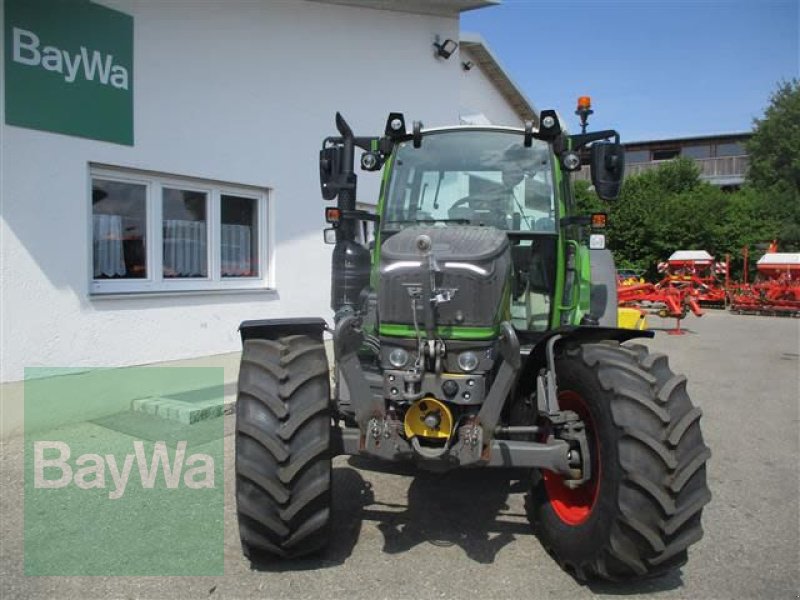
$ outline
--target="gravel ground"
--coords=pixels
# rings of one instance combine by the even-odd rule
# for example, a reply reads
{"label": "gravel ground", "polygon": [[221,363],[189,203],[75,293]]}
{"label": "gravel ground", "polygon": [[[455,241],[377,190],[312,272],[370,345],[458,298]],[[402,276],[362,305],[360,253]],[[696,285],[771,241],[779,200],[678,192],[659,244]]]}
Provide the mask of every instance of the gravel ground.
{"label": "gravel ground", "polygon": [[[674,370],[688,375],[690,395],[703,410],[703,431],[713,454],[708,470],[713,499],[704,512],[705,538],[691,549],[689,563],[679,572],[637,585],[580,585],[556,566],[532,535],[524,513],[525,486],[511,473],[464,471],[438,476],[400,468],[372,470],[361,460],[336,458],[334,473],[334,536],[329,552],[319,559],[274,565],[271,569],[254,570],[240,554],[232,496],[232,422],[226,422],[225,576],[210,577],[24,577],[23,572],[22,444],[19,438],[2,444],[0,563],[0,597],[7,598],[363,598],[443,598],[470,597],[515,598],[575,598],[635,595],[645,598],[800,598],[799,491],[798,487],[800,371],[800,321],[783,318],[736,316],[713,310],[703,317],[686,320],[687,336],[669,336],[662,330],[672,325],[655,317],[651,325],[660,330],[650,346],[669,355]],[[75,427],[97,428],[94,434],[101,435],[99,425],[83,424]]]}

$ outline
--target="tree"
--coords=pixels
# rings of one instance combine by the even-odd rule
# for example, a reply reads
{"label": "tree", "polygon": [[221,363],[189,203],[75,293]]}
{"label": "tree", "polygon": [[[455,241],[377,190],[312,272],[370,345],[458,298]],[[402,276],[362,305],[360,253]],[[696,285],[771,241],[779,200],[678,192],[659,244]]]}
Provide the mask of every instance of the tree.
{"label": "tree", "polygon": [[659,168],[645,173],[643,177],[652,177],[654,185],[663,193],[670,194],[679,194],[697,189],[701,185],[700,174],[700,168],[695,162],[688,158],[684,157],[679,157],[664,164]]}
{"label": "tree", "polygon": [[763,118],[754,120],[754,134],[746,145],[750,158],[749,180],[757,189],[766,189],[778,186],[796,191],[800,189],[800,80],[794,80],[781,83],[771,97],[770,104],[766,110]]}
{"label": "tree", "polygon": [[663,164],[658,168],[626,179],[619,199],[611,204],[608,233],[612,250],[619,265],[644,270],[651,276],[655,276],[657,263],[667,257],[676,249],[691,247],[705,241],[708,222],[698,216],[706,213],[699,208],[703,201],[699,198],[714,195],[716,189],[699,180],[699,169],[692,160],[681,158]]}
{"label": "tree", "polygon": [[590,214],[596,212],[608,212],[608,206],[602,201],[599,198],[592,187],[590,182],[585,180],[575,180],[573,190],[576,204],[579,214]]}
{"label": "tree", "polygon": [[794,80],[779,84],[762,119],[755,119],[753,137],[746,143],[750,157],[750,169],[748,175],[748,183],[761,198],[761,208],[766,220],[772,223],[770,229],[772,236],[780,241],[781,251],[800,250],[800,81]]}

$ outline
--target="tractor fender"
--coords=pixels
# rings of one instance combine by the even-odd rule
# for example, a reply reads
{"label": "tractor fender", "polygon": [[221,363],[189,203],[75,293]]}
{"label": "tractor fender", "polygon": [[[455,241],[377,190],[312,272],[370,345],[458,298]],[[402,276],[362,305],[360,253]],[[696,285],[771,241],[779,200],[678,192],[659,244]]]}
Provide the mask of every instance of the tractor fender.
{"label": "tractor fender", "polygon": [[292,318],[249,320],[242,322],[239,328],[240,335],[243,343],[250,339],[276,340],[282,337],[293,335],[306,335],[322,343],[323,333],[328,326],[323,318]]}
{"label": "tractor fender", "polygon": [[535,389],[536,377],[541,369],[547,367],[547,359],[546,350],[548,341],[555,336],[562,336],[555,343],[556,348],[565,344],[593,343],[605,340],[612,340],[620,343],[637,338],[653,338],[655,334],[649,330],[635,330],[612,327],[582,326],[565,326],[547,332],[534,338],[527,336],[524,331],[518,333],[523,344],[532,344],[527,356],[523,356],[523,363],[519,379],[519,390],[526,393]]}

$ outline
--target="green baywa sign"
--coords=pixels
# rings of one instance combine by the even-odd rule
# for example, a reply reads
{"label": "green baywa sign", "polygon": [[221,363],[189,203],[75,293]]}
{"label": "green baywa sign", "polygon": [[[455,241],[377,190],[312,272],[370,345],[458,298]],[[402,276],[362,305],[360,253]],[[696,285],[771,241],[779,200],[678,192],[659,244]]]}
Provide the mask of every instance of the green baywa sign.
{"label": "green baywa sign", "polygon": [[5,63],[5,100],[7,124],[124,144],[133,146],[133,17],[85,0],[6,0],[4,17]]}

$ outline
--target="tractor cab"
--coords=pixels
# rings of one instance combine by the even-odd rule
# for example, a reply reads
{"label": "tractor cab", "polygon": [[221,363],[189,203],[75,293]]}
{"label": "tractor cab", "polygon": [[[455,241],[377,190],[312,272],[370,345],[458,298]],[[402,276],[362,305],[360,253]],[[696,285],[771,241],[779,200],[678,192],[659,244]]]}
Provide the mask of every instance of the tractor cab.
{"label": "tractor cab", "polygon": [[[569,136],[564,130],[555,111],[542,111],[538,130],[529,122],[525,128],[471,126],[425,129],[415,121],[412,133],[407,133],[403,114],[390,113],[383,138],[355,138],[343,118],[336,116],[342,138],[326,138],[321,155],[321,184],[324,198],[339,200],[327,239],[334,243],[332,306],[338,316],[356,310],[365,288],[380,297],[380,334],[416,337],[410,322],[428,312],[419,307],[408,313],[407,291],[421,287],[403,279],[405,293],[386,282],[418,270],[424,261],[418,251],[404,255],[398,235],[411,247],[420,235],[431,239],[435,276],[431,281],[434,290],[438,280],[446,291],[433,311],[434,318],[448,311],[441,300],[445,298],[462,318],[444,318],[430,332],[441,338],[497,338],[500,323],[506,321],[522,332],[540,332],[583,323],[616,326],[615,277],[602,232],[594,230],[595,220],[575,215],[568,172],[581,168],[580,149],[592,142],[592,178],[599,196],[613,200],[619,192],[624,161],[617,133],[611,130]],[[357,211],[349,189],[355,189],[355,172],[344,174],[348,145],[363,149],[361,168],[368,171],[385,169],[377,217]],[[346,221],[372,217],[378,221],[378,234],[371,256],[352,242],[349,232],[357,230]],[[482,260],[480,254],[494,251],[507,272],[495,273],[494,266],[485,272],[473,263]],[[441,283],[459,269],[474,281],[458,285]],[[488,286],[495,288],[493,294],[473,296],[473,289],[482,290]],[[590,250],[605,252],[605,258],[591,263]],[[458,239],[462,250],[443,262]],[[499,239],[494,250],[485,245],[488,237]],[[397,260],[387,260],[386,243],[390,254],[403,257]],[[463,250],[469,247],[477,249],[474,256]],[[381,295],[381,285],[392,293]]]}
{"label": "tractor cab", "polygon": [[[399,142],[396,148],[386,189],[378,209],[380,216],[380,241],[385,245],[396,234],[412,228],[432,237],[440,252],[453,245],[458,237],[462,247],[457,258],[439,265],[441,276],[453,267],[474,280],[495,278],[497,301],[504,301],[504,306],[482,306],[490,312],[484,320],[470,318],[471,326],[488,326],[490,336],[494,318],[509,318],[516,329],[544,331],[551,321],[555,283],[555,262],[558,234],[556,225],[559,214],[556,163],[550,143],[535,139],[526,147],[521,131],[503,128],[460,127],[426,131],[417,149],[411,140]],[[503,257],[501,268],[510,268],[510,277],[495,273],[493,264],[487,269],[478,265],[491,252]],[[454,290],[453,302],[463,305],[468,300],[459,298],[468,288],[463,285]],[[381,248],[376,252],[377,264],[383,264],[383,273],[389,267]],[[460,306],[462,314],[476,317],[476,311]],[[466,325],[466,316],[463,323],[453,322],[450,326]],[[466,247],[474,248],[474,253],[465,252]]]}

